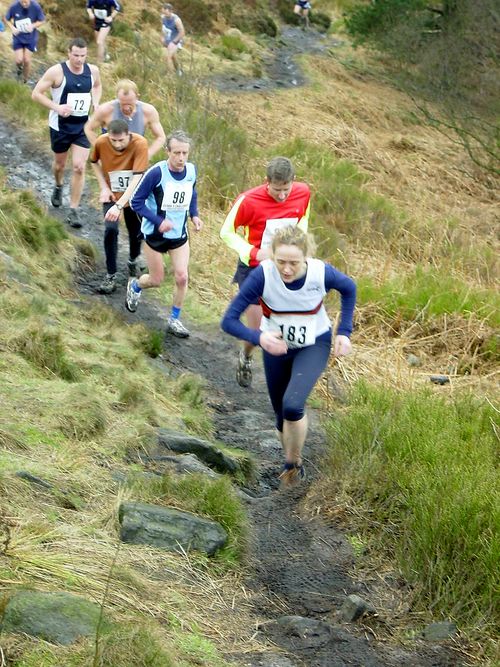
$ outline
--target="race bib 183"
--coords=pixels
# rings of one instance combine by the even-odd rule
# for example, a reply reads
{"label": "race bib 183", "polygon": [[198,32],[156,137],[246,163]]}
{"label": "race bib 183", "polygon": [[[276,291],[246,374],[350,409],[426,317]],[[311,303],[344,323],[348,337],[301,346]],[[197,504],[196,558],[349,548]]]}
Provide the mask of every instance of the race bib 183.
{"label": "race bib 183", "polygon": [[283,339],[289,348],[299,348],[308,346],[314,344],[316,339],[316,317],[314,314],[304,315],[282,315],[273,313],[267,321],[265,329],[273,331],[280,331]]}

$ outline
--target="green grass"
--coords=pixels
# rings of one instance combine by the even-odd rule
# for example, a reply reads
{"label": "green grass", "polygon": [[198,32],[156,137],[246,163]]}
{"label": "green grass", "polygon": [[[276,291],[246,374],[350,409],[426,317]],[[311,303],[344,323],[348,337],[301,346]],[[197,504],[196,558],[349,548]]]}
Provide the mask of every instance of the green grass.
{"label": "green grass", "polygon": [[463,626],[484,630],[498,623],[498,579],[500,512],[499,478],[495,424],[499,415],[491,405],[472,396],[462,396],[448,402],[430,391],[403,394],[384,388],[376,388],[360,383],[353,390],[349,409],[327,421],[327,429],[330,448],[325,473],[365,510],[362,530],[372,534],[372,544],[390,554],[396,554],[402,572],[415,586],[415,598],[421,609],[431,609],[435,617],[441,614],[454,618]]}
{"label": "green grass", "polygon": [[421,267],[417,265],[413,271],[380,284],[367,277],[359,277],[358,282],[358,301],[360,305],[371,303],[377,304],[384,314],[396,319],[427,321],[446,314],[458,314],[484,320],[493,326],[500,326],[500,298],[497,292],[492,289],[479,289],[468,284],[462,279],[441,270]]}
{"label": "green grass", "polygon": [[[237,566],[241,561],[246,551],[247,543],[247,522],[245,512],[241,502],[235,493],[229,478],[225,476],[212,480],[199,474],[192,474],[179,477],[166,474],[156,479],[146,479],[140,475],[132,475],[129,480],[129,487],[133,495],[142,501],[149,502],[158,501],[185,511],[204,516],[220,523],[229,535],[228,543],[216,554],[215,561],[224,568]],[[193,558],[204,558],[193,554]]]}
{"label": "green grass", "polygon": [[48,117],[48,110],[44,107],[31,99],[31,90],[28,86],[22,85],[10,79],[0,79],[0,103],[4,104],[9,116],[16,119],[20,123],[27,124],[31,127],[39,123],[46,122]]}
{"label": "green grass", "polygon": [[212,49],[214,53],[220,55],[224,58],[231,60],[238,60],[241,54],[250,52],[245,43],[239,36],[230,34],[222,34],[219,39],[219,43]]}
{"label": "green grass", "polygon": [[380,249],[394,257],[407,262],[421,263],[428,262],[447,271],[452,267],[492,284],[497,276],[497,256],[493,228],[488,235],[478,236],[474,230],[461,224],[457,219],[434,220],[416,219],[395,205],[387,198],[370,189],[371,176],[349,161],[336,158],[330,149],[297,137],[276,147],[276,153],[289,157],[296,167],[298,178],[310,184],[313,192],[311,211],[311,230],[317,238],[320,256],[328,259],[337,258],[346,246],[346,241],[376,250]]}

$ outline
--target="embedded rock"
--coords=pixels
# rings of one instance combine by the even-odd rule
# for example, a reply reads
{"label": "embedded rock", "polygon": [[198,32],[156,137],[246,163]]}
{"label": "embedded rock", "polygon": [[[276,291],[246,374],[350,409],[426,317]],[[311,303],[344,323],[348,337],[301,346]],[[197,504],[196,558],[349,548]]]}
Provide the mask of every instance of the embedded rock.
{"label": "embedded rock", "polygon": [[121,525],[120,538],[123,542],[135,544],[143,544],[162,549],[178,552],[193,550],[204,552],[209,555],[213,555],[217,550],[225,545],[228,537],[226,532],[219,523],[177,509],[133,502],[125,502],[120,505],[119,512],[119,520]]}

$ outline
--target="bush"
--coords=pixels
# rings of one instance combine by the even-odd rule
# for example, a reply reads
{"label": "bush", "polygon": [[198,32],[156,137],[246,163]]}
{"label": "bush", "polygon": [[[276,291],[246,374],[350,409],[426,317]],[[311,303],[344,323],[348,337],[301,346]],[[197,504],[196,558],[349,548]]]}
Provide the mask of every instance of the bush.
{"label": "bush", "polygon": [[280,17],[284,22],[293,25],[299,25],[300,21],[300,17],[293,12],[294,4],[288,0],[277,0],[277,10]]}
{"label": "bush", "polygon": [[41,370],[50,372],[67,381],[74,382],[80,378],[80,369],[66,357],[66,348],[59,331],[44,326],[42,322],[32,322],[13,342],[13,349],[19,353],[36,367]]}
{"label": "bush", "polygon": [[311,11],[309,15],[310,20],[311,24],[315,25],[320,31],[326,32],[330,29],[331,25],[331,18],[326,13],[322,12]]}
{"label": "bush", "polygon": [[238,14],[231,19],[231,24],[243,32],[259,35],[266,35],[273,38],[277,36],[278,32],[278,28],[275,22],[271,16],[260,11],[258,14]]}
{"label": "bush", "polygon": [[229,34],[220,35],[220,45],[213,48],[213,52],[218,54],[227,59],[232,60],[237,60],[240,54],[248,52],[248,48],[241,38],[237,35]]}
{"label": "bush", "polygon": [[180,17],[188,32],[192,32],[196,34],[203,35],[210,33],[215,17],[215,11],[212,5],[207,4],[202,0],[176,0],[175,5],[175,11]]}
{"label": "bush", "polygon": [[67,38],[67,42],[76,37],[83,37],[90,45],[94,40],[94,36],[93,23],[89,18],[83,3],[75,5],[74,0],[46,0],[43,4],[44,9],[51,22],[52,27]]}

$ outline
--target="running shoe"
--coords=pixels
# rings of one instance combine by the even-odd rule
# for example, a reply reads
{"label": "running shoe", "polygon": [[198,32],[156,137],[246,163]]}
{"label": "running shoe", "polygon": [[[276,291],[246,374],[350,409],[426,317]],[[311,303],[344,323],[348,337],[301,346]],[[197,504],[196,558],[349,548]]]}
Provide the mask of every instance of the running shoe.
{"label": "running shoe", "polygon": [[172,334],[177,337],[182,338],[186,338],[190,336],[189,330],[185,327],[179,319],[170,317],[168,320],[167,325],[166,331]]}
{"label": "running shoe", "polygon": [[252,385],[252,367],[253,361],[252,357],[247,357],[243,349],[239,354],[237,370],[236,371],[236,378],[239,385],[246,388]]}
{"label": "running shoe", "polygon": [[102,283],[98,286],[98,292],[102,294],[109,294],[113,293],[116,289],[116,274],[107,274],[104,279]]}
{"label": "running shoe", "polygon": [[70,209],[67,216],[66,221],[72,228],[80,228],[82,227],[82,223],[79,216],[79,212],[78,210],[74,208],[70,208]]}
{"label": "running shoe", "polygon": [[279,476],[281,482],[283,486],[288,487],[293,486],[305,480],[306,476],[304,466],[301,464],[289,463],[285,463]]}
{"label": "running shoe", "polygon": [[136,281],[135,277],[131,277],[128,282],[126,295],[125,306],[129,312],[136,312],[141,295],[141,291],[137,292],[134,288]]}
{"label": "running shoe", "polygon": [[51,198],[51,203],[53,207],[59,207],[62,205],[63,187],[62,185],[56,185],[54,188]]}

